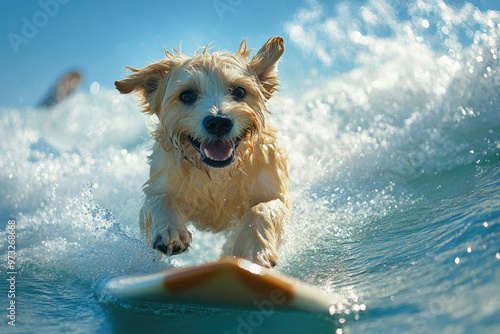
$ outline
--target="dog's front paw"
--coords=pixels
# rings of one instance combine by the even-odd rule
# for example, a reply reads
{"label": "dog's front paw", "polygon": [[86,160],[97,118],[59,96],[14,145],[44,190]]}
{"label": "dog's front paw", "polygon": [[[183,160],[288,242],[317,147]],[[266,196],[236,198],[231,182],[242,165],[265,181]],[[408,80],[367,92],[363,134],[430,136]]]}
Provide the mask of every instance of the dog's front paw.
{"label": "dog's front paw", "polygon": [[260,265],[265,267],[272,268],[278,265],[278,256],[275,250],[271,249],[267,249],[256,253],[255,257],[254,262]]}
{"label": "dog's front paw", "polygon": [[272,268],[278,265],[278,256],[276,250],[271,246],[264,247],[263,245],[249,244],[244,245],[240,243],[235,243],[229,253],[229,255],[242,258],[247,259],[264,267]]}
{"label": "dog's front paw", "polygon": [[186,229],[179,229],[169,226],[165,228],[156,232],[153,236],[151,242],[152,247],[160,251],[168,256],[180,254],[186,251],[190,245],[192,238],[191,233]]}

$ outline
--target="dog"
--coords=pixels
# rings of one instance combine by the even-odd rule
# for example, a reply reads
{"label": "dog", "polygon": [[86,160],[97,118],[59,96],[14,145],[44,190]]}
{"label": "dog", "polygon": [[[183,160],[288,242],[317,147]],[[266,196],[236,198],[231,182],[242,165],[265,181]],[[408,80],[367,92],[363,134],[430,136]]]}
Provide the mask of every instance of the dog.
{"label": "dog", "polygon": [[269,123],[267,103],[278,89],[277,63],[284,50],[283,37],[270,38],[251,59],[245,38],[236,53],[212,52],[208,47],[196,50],[192,58],[173,48],[173,54],[165,50],[166,58],[142,68],[125,67],[134,72],[114,84],[123,95],[134,92],[139,95],[144,113],[157,116],[157,121],[152,133],[154,144],[149,158],[150,176],[143,188],[145,198],[140,214],[140,229],[151,247],[169,256],[186,252],[192,241],[192,235],[185,226],[190,222],[199,230],[232,231],[224,249],[224,255],[244,258],[266,267],[275,267],[278,262],[277,250],[281,242],[284,222],[289,215],[291,202],[288,190],[289,164],[287,153],[277,142],[277,130]]}

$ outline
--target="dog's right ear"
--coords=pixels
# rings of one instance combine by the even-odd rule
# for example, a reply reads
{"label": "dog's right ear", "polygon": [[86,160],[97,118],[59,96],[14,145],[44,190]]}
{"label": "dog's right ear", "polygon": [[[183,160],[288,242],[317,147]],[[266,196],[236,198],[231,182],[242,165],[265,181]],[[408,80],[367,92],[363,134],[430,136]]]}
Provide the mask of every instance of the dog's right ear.
{"label": "dog's right ear", "polygon": [[264,96],[268,99],[272,96],[278,85],[277,78],[277,63],[284,51],[284,41],[282,37],[278,36],[268,40],[265,44],[250,61],[250,66],[254,69],[261,84],[264,89]]}
{"label": "dog's right ear", "polygon": [[155,92],[161,79],[162,79],[167,75],[170,70],[171,66],[165,62],[160,61],[160,62],[149,65],[141,69],[125,67],[133,72],[133,74],[126,76],[123,80],[115,81],[115,85],[118,91],[123,94],[127,94],[135,91],[144,101],[149,100],[151,95]]}

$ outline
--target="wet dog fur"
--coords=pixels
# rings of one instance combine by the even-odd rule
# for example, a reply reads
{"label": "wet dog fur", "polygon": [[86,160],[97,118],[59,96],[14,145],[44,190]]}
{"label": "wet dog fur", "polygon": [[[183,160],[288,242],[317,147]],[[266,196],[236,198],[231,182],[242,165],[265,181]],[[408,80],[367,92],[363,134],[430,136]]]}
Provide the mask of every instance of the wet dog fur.
{"label": "wet dog fur", "polygon": [[150,246],[170,256],[186,251],[192,242],[192,236],[185,225],[191,221],[198,230],[231,231],[224,255],[245,258],[270,268],[278,264],[277,250],[281,238],[285,217],[289,214],[290,202],[288,191],[288,160],[286,152],[277,142],[277,132],[268,119],[267,103],[278,87],[276,65],[284,50],[284,40],[280,37],[273,37],[252,57],[244,39],[236,53],[210,52],[208,47],[191,58],[177,51],[173,54],[165,51],[166,58],[142,68],[127,68],[134,73],[115,83],[117,89],[124,94],[135,92],[141,97],[143,112],[157,116],[157,125],[152,133],[154,144],[149,158],[150,176],[144,187],[145,201],[140,213],[140,227]]}

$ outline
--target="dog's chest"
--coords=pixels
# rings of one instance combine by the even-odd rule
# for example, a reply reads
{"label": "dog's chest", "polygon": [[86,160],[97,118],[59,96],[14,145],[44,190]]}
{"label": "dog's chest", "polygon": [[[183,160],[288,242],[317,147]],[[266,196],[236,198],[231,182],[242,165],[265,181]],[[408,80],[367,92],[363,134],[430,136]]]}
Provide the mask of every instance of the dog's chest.
{"label": "dog's chest", "polygon": [[229,228],[235,223],[244,219],[251,206],[250,200],[253,186],[252,181],[235,178],[216,183],[209,180],[193,180],[188,184],[184,183],[181,189],[178,189],[177,204],[179,208],[189,221],[193,222],[198,229],[207,229],[217,231]]}

